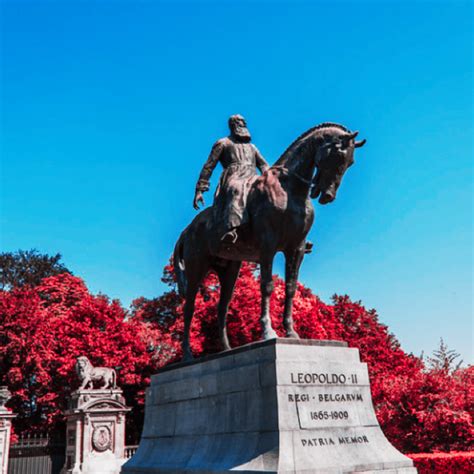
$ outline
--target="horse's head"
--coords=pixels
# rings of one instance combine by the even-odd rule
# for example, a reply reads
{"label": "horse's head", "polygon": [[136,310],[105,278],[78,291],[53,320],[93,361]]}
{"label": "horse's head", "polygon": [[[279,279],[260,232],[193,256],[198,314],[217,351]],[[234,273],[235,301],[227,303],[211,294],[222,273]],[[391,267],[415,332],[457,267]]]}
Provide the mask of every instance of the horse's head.
{"label": "horse's head", "polygon": [[319,198],[318,202],[322,204],[326,204],[335,200],[337,192],[343,177],[348,168],[354,163],[354,149],[363,146],[367,140],[355,141],[358,132],[353,133],[342,130],[342,128],[331,127],[324,131],[316,137],[316,151],[315,160],[317,172],[314,178],[311,193],[311,198]]}

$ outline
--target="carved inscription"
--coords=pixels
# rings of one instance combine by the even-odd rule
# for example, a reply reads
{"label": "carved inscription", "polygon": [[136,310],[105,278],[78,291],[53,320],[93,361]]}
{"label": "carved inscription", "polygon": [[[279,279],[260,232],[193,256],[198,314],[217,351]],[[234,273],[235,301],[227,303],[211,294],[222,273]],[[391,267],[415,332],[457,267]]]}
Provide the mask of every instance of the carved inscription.
{"label": "carved inscription", "polygon": [[333,385],[358,384],[358,379],[357,374],[329,373],[310,373],[300,372],[296,373],[292,372],[290,375],[292,384],[303,385],[307,385],[324,384]]}
{"label": "carved inscription", "polygon": [[302,446],[309,446],[313,447],[320,446],[336,445],[337,444],[341,445],[356,444],[362,444],[369,443],[369,438],[365,435],[356,435],[354,436],[341,436],[333,438],[332,437],[308,438],[302,438],[301,441]]}
{"label": "carved inscription", "polygon": [[308,394],[288,394],[288,401],[293,402],[304,402],[312,400],[316,400],[319,402],[344,402],[363,401],[362,394],[358,393],[346,393],[348,394],[340,393],[332,394],[324,393],[320,393],[312,397]]}
{"label": "carved inscription", "polygon": [[[370,440],[365,427],[376,426],[377,422],[371,407],[370,389],[364,377],[360,378],[360,373],[336,371],[298,371],[288,371],[290,385],[286,386],[285,395],[288,403],[294,407],[299,429],[306,432],[301,439],[301,447],[333,446],[355,444],[368,444]],[[347,429],[357,429],[357,433],[341,436],[332,434],[330,430]]]}
{"label": "carved inscription", "polygon": [[366,399],[370,401],[370,397],[365,395],[359,387],[352,389],[348,387],[333,387],[329,388],[310,386],[312,387],[300,387],[298,391],[291,391],[286,395],[289,403],[295,406],[300,429],[311,429],[332,426],[354,426],[370,424],[371,420],[360,418],[365,414],[364,407],[364,402]]}

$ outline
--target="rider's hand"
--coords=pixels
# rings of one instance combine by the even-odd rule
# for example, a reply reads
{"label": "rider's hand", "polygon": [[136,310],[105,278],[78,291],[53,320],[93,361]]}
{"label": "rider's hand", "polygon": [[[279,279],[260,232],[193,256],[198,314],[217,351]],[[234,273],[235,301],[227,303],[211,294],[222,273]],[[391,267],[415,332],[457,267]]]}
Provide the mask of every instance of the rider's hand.
{"label": "rider's hand", "polygon": [[204,198],[203,200],[203,195],[201,191],[196,191],[193,203],[193,207],[197,210],[199,210],[199,207],[200,203],[203,207],[205,205]]}

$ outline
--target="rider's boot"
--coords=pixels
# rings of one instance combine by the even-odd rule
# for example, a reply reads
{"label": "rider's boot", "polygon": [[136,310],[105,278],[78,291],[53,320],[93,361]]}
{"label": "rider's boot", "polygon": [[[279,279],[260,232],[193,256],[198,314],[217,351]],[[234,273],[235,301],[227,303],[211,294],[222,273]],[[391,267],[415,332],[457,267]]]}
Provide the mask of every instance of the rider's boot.
{"label": "rider's boot", "polygon": [[305,248],[305,254],[308,254],[312,252],[313,248],[313,243],[309,241],[306,241]]}

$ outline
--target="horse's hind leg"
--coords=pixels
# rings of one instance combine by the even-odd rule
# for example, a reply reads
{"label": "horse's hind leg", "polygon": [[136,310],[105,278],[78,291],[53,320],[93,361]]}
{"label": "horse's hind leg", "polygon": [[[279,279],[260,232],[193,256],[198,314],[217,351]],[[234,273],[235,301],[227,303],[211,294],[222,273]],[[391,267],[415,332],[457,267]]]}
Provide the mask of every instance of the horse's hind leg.
{"label": "horse's hind leg", "polygon": [[198,284],[194,287],[188,284],[188,287],[186,293],[186,299],[184,309],[184,332],[182,344],[183,360],[191,360],[193,357],[190,347],[190,327],[194,311],[195,305],[195,299],[198,287]]}
{"label": "horse's hind leg", "polygon": [[193,357],[190,346],[190,329],[195,307],[195,298],[201,282],[208,270],[208,266],[202,262],[187,263],[186,267],[187,281],[187,286],[185,298],[184,313],[184,332],[182,344],[183,360],[191,360]]}
{"label": "horse's hind leg", "polygon": [[285,252],[285,302],[283,318],[283,324],[288,337],[299,338],[293,326],[293,316],[292,318],[293,301],[296,290],[299,271],[300,266],[302,262],[305,250],[305,245],[304,243],[298,248]]}
{"label": "horse's hind leg", "polygon": [[270,311],[270,300],[274,287],[272,276],[272,270],[274,253],[270,254],[265,254],[261,255],[260,263],[261,275],[261,313],[260,320],[262,328],[263,336],[265,340],[278,337],[271,324]]}
{"label": "horse's hind leg", "polygon": [[233,261],[228,261],[225,267],[217,267],[216,269],[220,283],[220,295],[218,307],[218,312],[219,334],[223,350],[227,350],[231,349],[227,334],[226,321],[227,313],[241,265],[241,262]]}

